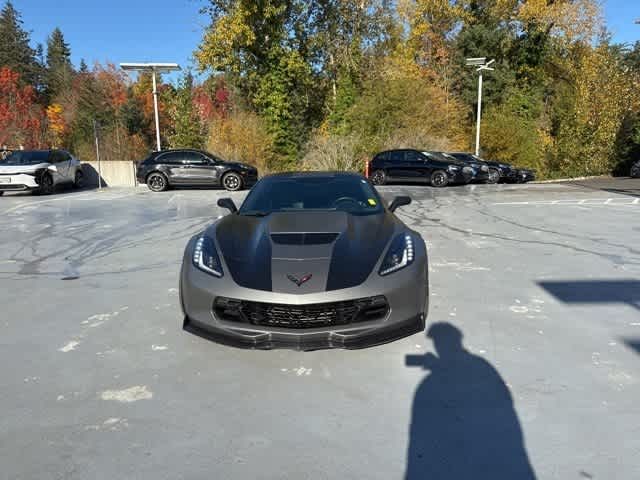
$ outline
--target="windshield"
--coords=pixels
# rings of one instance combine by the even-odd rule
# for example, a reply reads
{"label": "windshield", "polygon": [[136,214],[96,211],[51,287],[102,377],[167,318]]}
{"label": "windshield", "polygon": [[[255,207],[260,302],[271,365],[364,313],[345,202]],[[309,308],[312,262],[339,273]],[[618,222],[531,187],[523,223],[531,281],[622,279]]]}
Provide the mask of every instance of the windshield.
{"label": "windshield", "polygon": [[458,164],[462,163],[461,161],[454,157],[444,153],[440,152],[428,152],[424,151],[423,154],[436,160],[445,162],[450,163]]}
{"label": "windshield", "polygon": [[8,155],[6,159],[3,163],[5,165],[34,165],[42,163],[47,163],[49,160],[49,151],[16,151]]}
{"label": "windshield", "polygon": [[334,211],[344,211],[352,214],[363,215],[381,213],[383,209],[378,194],[368,182],[362,178],[354,175],[320,176],[301,176],[275,176],[262,179],[249,194],[239,211],[240,215],[267,215],[274,212],[311,210]]}

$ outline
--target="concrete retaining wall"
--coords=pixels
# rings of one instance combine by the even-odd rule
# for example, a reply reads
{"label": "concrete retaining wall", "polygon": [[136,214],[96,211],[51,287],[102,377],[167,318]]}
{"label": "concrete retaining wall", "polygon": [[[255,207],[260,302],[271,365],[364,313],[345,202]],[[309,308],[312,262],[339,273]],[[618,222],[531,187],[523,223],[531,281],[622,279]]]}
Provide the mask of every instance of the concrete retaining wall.
{"label": "concrete retaining wall", "polygon": [[98,171],[100,171],[100,176],[102,179],[102,186],[113,187],[129,187],[136,186],[135,167],[135,162],[129,161],[102,161],[98,167],[98,162],[83,162],[82,164],[86,185],[90,187],[97,187],[99,183],[98,179],[99,177]]}

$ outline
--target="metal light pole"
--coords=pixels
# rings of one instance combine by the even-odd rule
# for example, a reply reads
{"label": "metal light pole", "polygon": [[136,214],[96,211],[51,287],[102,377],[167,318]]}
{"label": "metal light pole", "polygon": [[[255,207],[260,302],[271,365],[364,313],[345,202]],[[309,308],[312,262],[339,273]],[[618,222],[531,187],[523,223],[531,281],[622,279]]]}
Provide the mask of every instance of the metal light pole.
{"label": "metal light pole", "polygon": [[489,66],[495,62],[495,60],[486,61],[486,57],[482,57],[478,58],[467,58],[466,66],[474,66],[478,67],[476,71],[479,73],[478,86],[477,124],[476,129],[475,155],[480,156],[480,136],[481,124],[482,102],[483,74],[483,70],[491,71],[495,70]]}
{"label": "metal light pole", "polygon": [[156,71],[155,68],[152,72],[153,97],[154,103],[154,107],[155,123],[156,133],[157,151],[161,151],[160,128],[159,122],[158,101],[158,97],[156,75]]}
{"label": "metal light pole", "polygon": [[164,73],[181,70],[180,66],[176,63],[121,63],[120,67],[126,71],[151,72],[152,76],[153,88],[154,110],[156,135],[157,151],[161,151],[160,126],[158,104],[157,77],[157,73]]}
{"label": "metal light pole", "polygon": [[96,152],[96,157],[98,165],[98,183],[99,189],[102,189],[101,165],[101,163],[99,146],[99,142],[97,122],[94,118],[93,122],[95,142]]}

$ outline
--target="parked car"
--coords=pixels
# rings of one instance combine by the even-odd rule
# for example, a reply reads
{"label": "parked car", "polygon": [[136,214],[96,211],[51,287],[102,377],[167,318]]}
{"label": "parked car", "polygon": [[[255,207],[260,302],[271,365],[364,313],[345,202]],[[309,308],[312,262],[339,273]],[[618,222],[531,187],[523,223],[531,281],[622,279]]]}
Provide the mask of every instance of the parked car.
{"label": "parked car", "polygon": [[535,179],[535,171],[530,169],[518,169],[517,172],[517,183],[525,183],[536,180]]}
{"label": "parked car", "polygon": [[288,348],[303,350],[326,348],[361,348],[385,343],[423,331],[428,308],[428,270],[426,245],[420,234],[406,226],[394,213],[395,209],[411,202],[410,197],[396,197],[388,207],[364,176],[354,173],[307,172],[270,175],[260,180],[238,209],[230,198],[217,200],[219,206],[229,209],[231,213],[192,238],[188,243],[184,253],[179,286],[185,329],[219,342],[239,347],[257,349]]}
{"label": "parked car", "polygon": [[444,152],[435,152],[449,159],[460,161],[473,168],[475,175],[473,181],[481,183],[497,183],[499,179],[499,174],[494,170],[490,170],[488,163],[476,157],[472,157],[458,158],[451,154]]}
{"label": "parked car", "polygon": [[473,168],[453,158],[448,158],[436,152],[429,152],[410,149],[398,149],[378,153],[369,163],[368,168],[371,181],[375,185],[383,185],[391,181],[420,182],[429,184],[435,187],[443,187],[449,184],[458,183],[468,183],[475,178],[476,173]]}
{"label": "parked car", "polygon": [[639,160],[634,164],[632,166],[630,172],[630,176],[633,178],[640,178],[640,160]]}
{"label": "parked car", "polygon": [[[497,182],[513,183],[517,182],[518,174],[517,175],[518,169],[510,164],[482,159],[470,153],[460,152],[453,152],[448,154],[461,161],[468,162],[482,162],[488,166],[490,180],[486,183],[499,183]],[[494,180],[498,177],[497,181]]]}
{"label": "parked car", "polygon": [[8,155],[5,160],[0,163],[0,196],[9,191],[30,191],[35,193],[52,194],[57,186],[63,184],[71,184],[78,188],[83,186],[83,174],[80,161],[64,150],[17,150]]}
{"label": "parked car", "polygon": [[190,149],[176,149],[154,152],[139,164],[137,170],[137,176],[138,182],[147,184],[151,191],[160,192],[172,187],[189,186],[221,186],[230,191],[236,191],[253,186],[257,180],[258,172],[255,167],[241,163],[225,161],[207,152]]}

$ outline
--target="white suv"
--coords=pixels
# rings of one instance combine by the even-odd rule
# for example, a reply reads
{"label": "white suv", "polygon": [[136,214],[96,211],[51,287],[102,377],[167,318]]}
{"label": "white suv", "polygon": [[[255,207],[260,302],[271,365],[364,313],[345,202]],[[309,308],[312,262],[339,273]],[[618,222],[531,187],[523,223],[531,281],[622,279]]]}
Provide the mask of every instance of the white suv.
{"label": "white suv", "polygon": [[0,196],[7,191],[31,191],[44,194],[51,194],[57,185],[64,184],[71,184],[78,188],[83,187],[83,174],[80,161],[64,150],[36,150],[32,151],[15,151],[8,155],[4,161],[0,161]]}

